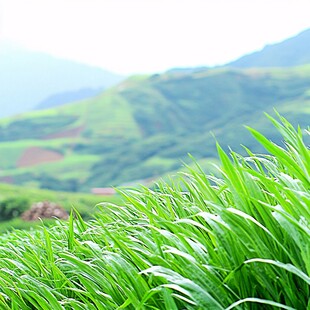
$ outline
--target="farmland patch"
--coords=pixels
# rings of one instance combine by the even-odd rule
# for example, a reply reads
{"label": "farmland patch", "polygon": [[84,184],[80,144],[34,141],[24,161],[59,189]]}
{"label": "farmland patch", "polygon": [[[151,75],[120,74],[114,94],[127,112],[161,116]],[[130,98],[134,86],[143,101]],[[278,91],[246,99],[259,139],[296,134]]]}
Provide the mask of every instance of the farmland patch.
{"label": "farmland patch", "polygon": [[37,147],[31,147],[27,149],[26,149],[19,159],[17,163],[17,167],[21,168],[22,167],[27,167],[36,165],[49,162],[53,162],[57,161],[62,160],[64,156],[61,154],[55,151],[45,149]]}

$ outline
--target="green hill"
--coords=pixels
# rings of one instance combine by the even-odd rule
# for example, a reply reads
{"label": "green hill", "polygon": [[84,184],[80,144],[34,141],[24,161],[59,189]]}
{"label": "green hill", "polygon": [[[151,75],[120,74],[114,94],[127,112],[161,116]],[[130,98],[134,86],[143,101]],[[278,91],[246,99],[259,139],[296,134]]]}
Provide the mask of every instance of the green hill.
{"label": "green hill", "polygon": [[2,120],[0,124],[0,176],[2,181],[57,190],[88,191],[93,187],[104,187],[153,178],[178,169],[183,161],[188,161],[188,152],[198,159],[215,157],[214,138],[211,131],[222,145],[229,145],[241,152],[240,142],[255,151],[261,151],[242,125],[250,125],[266,133],[274,139],[278,138],[263,115],[263,111],[272,113],[274,107],[294,123],[299,123],[302,127],[308,125],[310,92],[310,65],[287,69],[232,69],[228,68],[200,70],[196,72],[170,72],[159,75],[132,77],[115,87],[91,99],[47,110],[33,112]]}

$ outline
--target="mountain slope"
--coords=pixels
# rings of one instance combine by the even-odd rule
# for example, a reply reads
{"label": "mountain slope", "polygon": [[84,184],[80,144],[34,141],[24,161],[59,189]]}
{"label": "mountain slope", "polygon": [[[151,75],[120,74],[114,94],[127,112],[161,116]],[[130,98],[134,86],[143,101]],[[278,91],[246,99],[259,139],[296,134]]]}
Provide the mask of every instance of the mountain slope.
{"label": "mountain slope", "polygon": [[83,88],[75,91],[68,91],[60,93],[54,94],[50,96],[38,104],[35,108],[36,109],[47,109],[51,108],[65,104],[82,100],[93,97],[94,96],[101,93],[103,90],[101,89],[87,88]]}
{"label": "mountain slope", "polygon": [[310,63],[310,29],[308,29],[295,36],[277,44],[267,45],[263,50],[242,57],[226,65],[232,67],[242,68],[255,67],[285,67],[296,66]]}
{"label": "mountain slope", "polygon": [[255,151],[261,150],[242,126],[246,124],[265,132],[274,139],[278,139],[262,112],[272,113],[274,106],[294,123],[299,122],[302,127],[308,125],[310,96],[310,65],[287,69],[223,69],[203,70],[193,73],[168,73],[160,75],[133,77],[94,98],[44,111],[37,111],[0,121],[0,178],[4,181],[53,189],[88,191],[92,187],[102,187],[121,184],[136,180],[152,178],[177,169],[181,166],[181,161],[189,161],[188,152],[198,159],[206,157],[213,159],[215,152],[215,141],[209,131],[212,131],[220,143],[241,151],[240,142]]}
{"label": "mountain slope", "polygon": [[63,59],[59,59],[42,53],[29,51],[14,47],[5,42],[1,42],[0,47],[0,117],[3,117],[30,110],[47,98],[53,94],[71,91],[76,91],[82,88],[106,88],[119,82],[122,77],[98,68],[86,65]]}

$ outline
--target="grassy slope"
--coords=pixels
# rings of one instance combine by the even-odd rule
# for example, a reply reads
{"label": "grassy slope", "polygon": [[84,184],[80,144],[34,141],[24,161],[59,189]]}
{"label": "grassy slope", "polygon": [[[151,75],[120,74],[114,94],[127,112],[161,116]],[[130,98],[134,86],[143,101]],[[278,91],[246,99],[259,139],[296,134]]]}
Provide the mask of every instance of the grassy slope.
{"label": "grassy slope", "polygon": [[310,309],[310,268],[309,215],[310,153],[303,141],[302,134],[282,119],[284,125],[274,122],[289,147],[283,149],[252,129],[252,133],[273,156],[252,155],[244,158],[232,152],[230,157],[218,146],[221,178],[208,176],[198,170],[191,170],[184,178],[172,185],[161,184],[156,192],[146,188],[124,192],[125,205],[103,204],[102,211],[94,221],[87,223],[72,217],[68,223],[59,223],[54,228],[38,230],[31,233],[18,231],[1,237],[0,266],[0,304],[3,309],[108,309],[170,309],[208,309],[221,310],[242,309],[246,310],[273,309],[285,309],[289,310]]}
{"label": "grassy slope", "polygon": [[[249,69],[245,70],[227,69],[204,70],[189,74],[177,73],[169,73],[151,76],[134,77],[95,98],[49,110],[33,112],[12,119],[2,120],[0,132],[0,147],[1,177],[13,176],[15,182],[20,184],[35,183],[43,187],[67,190],[83,190],[88,191],[90,187],[117,185],[134,180],[138,180],[161,175],[179,168],[182,160],[188,161],[187,152],[191,153],[197,158],[215,156],[214,139],[210,130],[222,144],[237,147],[240,141],[250,148],[255,142],[240,124],[250,124],[275,138],[276,135],[264,118],[262,111],[272,113],[273,106],[286,116],[290,116],[293,123],[299,122],[303,126],[308,124],[309,106],[310,65],[288,69]],[[63,161],[15,170],[16,161],[25,149],[30,146],[38,146],[51,149],[64,155]],[[45,138],[75,128],[80,130],[76,137],[59,138],[46,140]],[[4,140],[16,140],[9,143]]]}

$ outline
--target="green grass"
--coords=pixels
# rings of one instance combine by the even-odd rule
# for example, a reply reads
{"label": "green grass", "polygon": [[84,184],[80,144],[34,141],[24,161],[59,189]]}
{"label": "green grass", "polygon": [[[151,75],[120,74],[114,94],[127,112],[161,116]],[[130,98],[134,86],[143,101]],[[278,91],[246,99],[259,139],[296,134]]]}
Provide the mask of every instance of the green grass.
{"label": "green grass", "polygon": [[248,157],[242,157],[232,151],[228,156],[218,144],[221,177],[207,176],[199,167],[191,168],[172,184],[159,183],[156,191],[147,188],[131,189],[121,192],[125,202],[121,205],[102,203],[96,220],[85,222],[76,214],[72,213],[68,222],[59,222],[54,227],[41,229],[30,232],[16,231],[1,237],[0,262],[0,305],[2,309],[189,309],[296,309],[310,309],[310,244],[309,237],[310,211],[310,151],[304,144],[301,129],[296,130],[281,116],[279,122],[271,119],[286,141],[286,148],[278,146],[253,129],[249,130],[270,154],[266,155],[255,155],[248,150]]}
{"label": "green grass", "polygon": [[14,171],[16,168],[16,164],[18,160],[21,156],[25,149],[23,146],[19,146],[15,144],[10,144],[6,143],[6,145],[2,145],[0,142],[0,154],[1,162],[2,174],[4,169],[8,170],[11,169]]}

